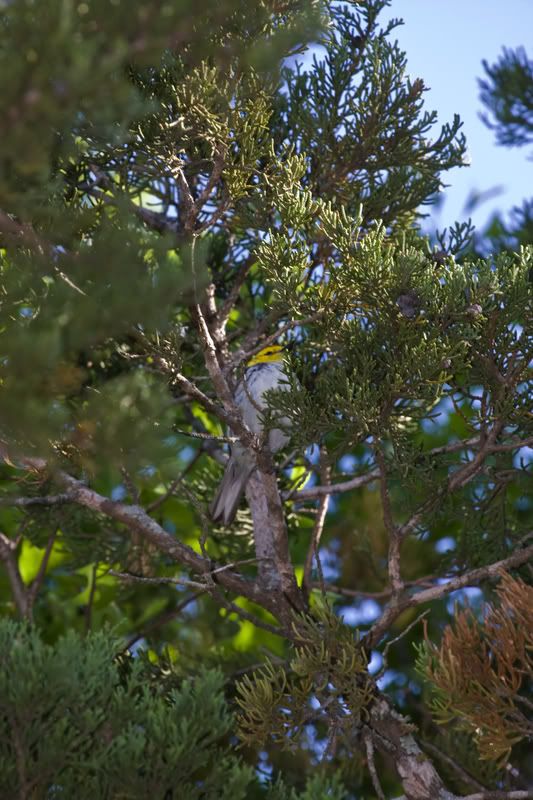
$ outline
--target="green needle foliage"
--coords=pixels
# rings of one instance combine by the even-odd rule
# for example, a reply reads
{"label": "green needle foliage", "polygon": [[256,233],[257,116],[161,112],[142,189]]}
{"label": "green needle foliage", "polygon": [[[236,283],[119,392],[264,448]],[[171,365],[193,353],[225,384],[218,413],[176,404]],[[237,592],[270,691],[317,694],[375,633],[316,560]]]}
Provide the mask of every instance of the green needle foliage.
{"label": "green needle foliage", "polygon": [[481,98],[490,115],[486,114],[483,119],[488,126],[496,131],[498,143],[505,145],[521,146],[533,143],[533,93],[532,89],[533,73],[533,62],[528,57],[524,48],[509,50],[504,48],[502,56],[494,65],[490,65],[484,60],[483,64],[487,78],[480,82]]}
{"label": "green needle foliage", "polygon": [[[221,693],[221,676],[211,672],[165,692],[155,685],[150,686],[140,661],[121,663],[114,660],[118,644],[101,632],[84,639],[68,633],[54,648],[43,643],[34,630],[3,620],[0,631],[2,657],[0,674],[2,735],[0,788],[4,797],[70,796],[111,798],[134,797],[243,798],[252,777],[250,770],[225,753],[224,739],[231,724]],[[207,714],[200,717],[196,711],[200,704]]]}
{"label": "green needle foliage", "polygon": [[[227,738],[233,724],[222,694],[223,675],[214,671],[200,673],[195,679],[185,680],[159,671],[154,675],[144,662],[117,656],[119,643],[103,631],[82,639],[69,632],[53,647],[42,642],[34,629],[3,619],[0,624],[0,789],[4,797],[140,798],[187,798],[191,800],[244,800],[255,785],[254,772],[232,753]],[[312,800],[323,787],[318,777],[303,794],[292,794],[279,785],[276,797],[280,800]]]}
{"label": "green needle foliage", "polygon": [[338,737],[347,747],[348,753],[353,743],[348,740],[354,729],[353,723],[354,717],[360,721],[368,719],[368,708],[373,698],[373,683],[368,674],[366,654],[350,628],[324,607],[316,607],[314,615],[295,622],[294,654],[287,669],[268,664],[251,678],[247,676],[237,684],[237,703],[240,709],[238,720],[241,738],[244,744],[264,743],[270,736],[282,747],[295,747],[302,738],[310,721],[325,723],[330,737]]}
{"label": "green needle foliage", "polygon": [[[486,78],[479,80],[480,98],[485,110],[482,115],[483,122],[495,133],[497,143],[504,146],[515,147],[526,147],[533,142],[533,62],[528,56],[524,47],[513,50],[504,48],[502,54],[495,64],[483,63]],[[500,213],[494,214],[485,229],[476,238],[476,249],[483,253],[496,250],[516,250],[520,245],[533,245],[533,198],[525,198],[521,205],[512,208],[505,220]]]}

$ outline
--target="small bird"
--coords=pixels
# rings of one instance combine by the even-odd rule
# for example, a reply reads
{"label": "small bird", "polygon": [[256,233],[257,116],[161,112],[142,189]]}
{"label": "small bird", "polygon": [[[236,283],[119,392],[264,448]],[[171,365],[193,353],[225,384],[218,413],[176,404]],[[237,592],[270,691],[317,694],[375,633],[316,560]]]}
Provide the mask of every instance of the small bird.
{"label": "small bird", "polygon": [[[261,433],[263,426],[262,412],[268,407],[264,394],[270,390],[277,389],[287,390],[289,386],[284,368],[284,349],[278,345],[271,345],[263,349],[248,361],[243,380],[237,386],[235,393],[235,402],[241,410],[244,422],[253,433]],[[215,497],[210,506],[210,513],[213,521],[222,521],[225,526],[230,525],[234,520],[239,503],[249,478],[255,467],[253,455],[242,445],[238,442],[232,445],[230,458]],[[282,449],[289,439],[288,433],[276,427],[269,432],[268,442],[271,452],[275,453]],[[289,421],[284,417],[281,421],[286,427]]]}

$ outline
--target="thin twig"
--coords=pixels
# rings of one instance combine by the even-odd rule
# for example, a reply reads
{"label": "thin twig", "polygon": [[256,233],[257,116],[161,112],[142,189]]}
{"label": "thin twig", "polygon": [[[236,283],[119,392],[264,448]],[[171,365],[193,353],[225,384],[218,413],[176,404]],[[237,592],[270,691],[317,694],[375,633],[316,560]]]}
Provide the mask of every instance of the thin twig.
{"label": "thin twig", "polygon": [[28,602],[26,588],[19,569],[15,551],[17,542],[10,539],[4,534],[0,532],[0,559],[4,562],[13,595],[13,598],[19,614],[22,618],[31,617],[31,607]]}
{"label": "thin twig", "polygon": [[386,464],[383,452],[380,443],[377,443],[375,450],[376,460],[378,465],[379,473],[380,492],[382,508],[382,516],[389,539],[388,557],[387,561],[389,580],[394,594],[398,594],[403,588],[403,582],[401,576],[400,554],[401,540],[398,529],[394,523],[393,518],[390,497],[388,490]]}
{"label": "thin twig", "polygon": [[139,492],[129,472],[126,468],[122,467],[120,471],[122,475],[124,483],[133,503],[139,504],[140,500]]}
{"label": "thin twig", "polygon": [[232,562],[216,568],[210,571],[212,575],[217,575],[227,570],[233,569],[239,566],[257,563],[261,560],[266,560],[266,559],[250,558]]}
{"label": "thin twig", "polygon": [[217,321],[219,328],[223,330],[230,314],[237,301],[241,289],[250,271],[256,260],[255,256],[250,256],[238,268],[231,286],[230,292],[218,312]]}
{"label": "thin twig", "polygon": [[379,478],[379,469],[375,469],[364,475],[357,476],[345,482],[324,486],[320,485],[302,489],[296,492],[293,499],[297,501],[312,499],[326,495],[331,495],[351,491],[366,485],[374,481]]}
{"label": "thin twig", "polygon": [[[471,570],[461,575],[451,579],[446,583],[424,589],[414,594],[405,593],[399,597],[392,597],[380,618],[373,625],[366,638],[369,647],[375,647],[394,620],[406,609],[415,607],[424,603],[440,599],[457,590],[470,586],[474,586],[489,578],[498,579],[503,571],[525,564],[533,559],[533,544],[531,546],[515,551],[508,557],[492,564],[479,568]],[[532,536],[533,532],[529,532],[528,537]]]}
{"label": "thin twig", "polygon": [[371,731],[365,727],[363,731],[363,739],[365,746],[367,758],[367,764],[374,789],[379,800],[386,800],[383,790],[380,783],[375,764],[374,747]]}
{"label": "thin twig", "polygon": [[92,567],[90,583],[90,588],[88,602],[85,611],[85,630],[87,634],[90,632],[92,625],[92,616],[97,580],[98,563],[94,563]]}
{"label": "thin twig", "polygon": [[204,188],[199,195],[194,204],[198,214],[209,198],[216,184],[221,178],[225,163],[225,148],[220,142],[215,146],[215,150],[213,160],[213,168]]}
{"label": "thin twig", "polygon": [[[354,598],[384,600],[390,597],[393,589],[389,588],[379,591],[354,590],[346,587],[341,587],[328,583],[325,586],[326,591],[350,598]],[[434,579],[441,576],[429,575],[419,579],[404,582],[404,588],[420,587],[427,588],[434,585]],[[316,589],[320,589],[320,585],[316,582],[311,582],[311,588]]]}
{"label": "thin twig", "polygon": [[108,574],[115,577],[131,582],[155,585],[173,585],[184,586],[196,589],[206,590],[207,586],[202,583],[174,577],[156,577],[140,576],[130,573],[117,571],[113,569],[109,569]]}
{"label": "thin twig", "polygon": [[[307,551],[304,567],[304,571],[302,583],[302,589],[307,595],[309,592],[313,561],[313,557],[316,560],[319,583],[324,599],[326,595],[323,573],[319,555],[319,545],[325,522],[329,505],[330,495],[325,495],[320,498],[318,511],[313,528],[310,544]],[[323,485],[328,485],[330,477],[331,471],[330,465],[326,462],[327,455],[324,447],[320,448],[320,458],[321,462],[320,467],[321,480]]]}
{"label": "thin twig", "polygon": [[[328,592],[349,598],[360,599],[367,599],[384,600],[390,597],[392,590],[391,588],[376,592],[360,590],[354,590],[328,583],[326,583],[323,588]],[[317,581],[311,581],[309,585],[313,589],[322,590],[321,584]]]}
{"label": "thin twig", "polygon": [[48,539],[44,553],[36,576],[27,591],[27,600],[29,608],[32,609],[36,598],[44,579],[57,534],[57,530],[55,530]]}
{"label": "thin twig", "polygon": [[134,636],[130,638],[122,650],[124,651],[130,650],[140,639],[145,638],[150,633],[157,628],[168,623],[178,616],[185,608],[204,594],[206,590],[202,589],[195,592],[185,598],[172,609],[167,609],[159,614],[149,622]]}
{"label": "thin twig", "polygon": [[430,742],[422,741],[420,743],[422,748],[445,763],[452,768],[462,781],[474,789],[483,791],[485,787],[480,783],[458,763],[454,759]]}
{"label": "thin twig", "polygon": [[377,682],[384,674],[388,667],[387,659],[390,648],[405,637],[417,624],[429,614],[429,609],[417,616],[397,637],[387,642],[382,654],[383,663],[381,668],[378,673],[374,676],[374,680]]}
{"label": "thin twig", "polygon": [[234,443],[241,440],[235,436],[226,436],[190,431],[185,431],[174,427],[174,432],[178,434],[193,438],[204,440],[217,441],[223,443]]}
{"label": "thin twig", "polygon": [[516,790],[508,792],[502,791],[489,791],[479,792],[469,795],[463,797],[462,800],[533,800],[533,791],[525,790]]}
{"label": "thin twig", "polygon": [[237,366],[244,361],[247,361],[263,349],[274,343],[286,332],[297,327],[309,324],[319,319],[324,315],[325,311],[319,311],[305,318],[294,320],[285,323],[268,336],[264,337],[259,337],[260,340],[254,348],[250,350],[244,350],[241,348],[235,352],[233,360],[234,366]]}
{"label": "thin twig", "polygon": [[[242,420],[242,416],[235,404],[230,392],[228,401],[222,407],[212,400],[185,376],[177,372],[173,374],[173,378],[178,385],[182,388],[185,393],[202,404],[206,410],[210,411],[235,432],[239,436],[239,440],[248,447],[253,447],[255,442],[255,438],[251,432],[246,428]],[[227,388],[227,384],[224,379],[215,358],[215,362],[216,366],[212,365],[213,374],[219,373]],[[212,363],[211,357],[209,362]],[[218,374],[216,379],[218,382]]]}
{"label": "thin twig", "polygon": [[225,600],[224,605],[229,612],[233,612],[246,621],[250,622],[255,626],[260,628],[280,637],[286,637],[286,631],[283,629],[262,621],[259,617],[247,611],[231,601]]}
{"label": "thin twig", "polygon": [[[326,486],[317,485],[297,492],[294,499],[298,501],[316,498],[325,494],[339,494],[352,491],[379,479],[380,475],[379,469],[375,468],[368,473],[352,478],[347,481],[336,483]],[[439,455],[451,454],[466,449],[476,449],[481,446],[480,439],[477,437],[441,446],[420,454],[423,458],[427,458]],[[531,444],[531,438],[501,444],[486,444],[483,448],[483,458],[493,452],[521,449]],[[467,483],[470,478],[466,480],[464,472],[459,478]],[[452,483],[451,490],[458,487]],[[473,462],[469,462],[465,467],[470,467]],[[457,481],[458,472],[453,477]]]}
{"label": "thin twig", "polygon": [[[469,571],[462,575],[451,579],[445,584],[440,585],[425,589],[411,596],[409,606],[417,605],[441,598],[454,591],[471,585],[475,585],[483,580],[490,578],[499,578],[501,572],[524,564],[533,559],[533,545],[520,550],[516,550],[508,557],[492,564]],[[528,535],[531,539],[533,531]]]}
{"label": "thin twig", "polygon": [[64,493],[55,495],[28,497],[17,497],[5,496],[0,498],[0,506],[22,507],[21,508],[36,506],[51,506],[73,502],[74,502],[73,497],[68,493]]}
{"label": "thin twig", "polygon": [[[85,184],[81,186],[82,190],[99,201],[107,205],[117,206],[118,202],[126,200],[129,210],[150,228],[159,233],[171,233],[176,234],[178,229],[175,221],[170,221],[166,215],[146,209],[134,202],[128,194],[122,191],[119,200],[114,196],[117,190],[117,186],[97,165],[91,164],[91,171],[97,176],[97,180],[90,184]],[[107,191],[111,193],[110,195],[98,188],[103,185]]]}
{"label": "thin twig", "polygon": [[153,502],[146,506],[146,512],[151,513],[162,505],[170,498],[189,472],[200,458],[204,451],[202,447],[196,453],[179,475],[173,480],[164,494],[157,498]]}

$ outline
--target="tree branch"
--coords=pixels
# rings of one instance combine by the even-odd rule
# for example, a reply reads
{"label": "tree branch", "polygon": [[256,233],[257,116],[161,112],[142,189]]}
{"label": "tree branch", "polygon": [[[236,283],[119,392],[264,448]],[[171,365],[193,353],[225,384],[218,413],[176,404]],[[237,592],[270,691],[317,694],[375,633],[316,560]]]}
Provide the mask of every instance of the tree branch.
{"label": "tree branch", "polygon": [[386,463],[380,443],[378,443],[375,450],[379,473],[380,492],[382,508],[382,515],[384,523],[389,539],[388,557],[387,559],[389,579],[393,596],[400,593],[404,586],[401,576],[400,553],[401,544],[402,540],[397,527],[394,523],[389,493],[387,483]]}
{"label": "tree branch", "polygon": [[354,477],[350,480],[335,484],[325,485],[327,486],[320,485],[302,489],[296,492],[293,497],[294,501],[299,501],[318,498],[324,496],[347,492],[359,488],[372,482],[379,478],[379,470],[376,468],[366,474]]}
{"label": "tree branch", "polygon": [[[413,606],[439,599],[456,590],[477,584],[489,578],[499,578],[499,573],[513,567],[519,566],[533,560],[533,544],[528,547],[517,551],[508,557],[492,564],[469,571],[462,575],[451,579],[445,584],[425,589],[413,595],[410,600],[409,606]],[[529,537],[533,536],[533,532],[530,532]]]}
{"label": "tree branch", "polygon": [[255,436],[246,426],[218,360],[216,346],[199,303],[193,311],[204,354],[205,362],[215,390],[222,402],[227,415],[233,419],[229,426],[239,437],[242,444],[250,450],[258,467],[248,481],[246,493],[250,505],[253,521],[256,555],[260,563],[259,572],[259,582],[268,594],[277,599],[279,617],[289,626],[292,609],[303,610],[303,599],[297,583],[290,557],[285,520],[272,455],[263,437]]}
{"label": "tree branch", "polygon": [[[356,476],[346,481],[324,486],[319,485],[300,490],[293,496],[296,501],[312,499],[328,494],[339,494],[351,491],[379,479],[380,473],[378,468],[373,468],[367,474]],[[458,452],[465,449],[475,449],[481,445],[480,437],[476,437],[438,447],[420,455],[424,457],[430,457]],[[501,452],[520,449],[529,446],[533,443],[531,438],[499,444],[490,444],[486,443],[483,447],[483,458],[494,452]],[[472,465],[471,461],[463,469]],[[466,476],[463,472],[461,479]],[[455,482],[459,479],[455,476]]]}
{"label": "tree branch", "polygon": [[284,324],[268,336],[264,337],[260,336],[259,341],[253,349],[247,350],[240,348],[234,353],[233,364],[237,366],[244,361],[249,359],[266,347],[275,342],[286,332],[296,327],[311,323],[321,318],[325,312],[320,311],[305,318],[298,320],[292,320]]}
{"label": "tree branch", "polygon": [[421,750],[413,734],[414,727],[401,715],[395,711],[389,701],[379,692],[369,711],[369,726],[373,731],[375,744],[383,752],[392,757],[402,783],[406,796],[410,800],[455,800],[454,795],[447,790],[432,763]]}
{"label": "tree branch", "polygon": [[73,499],[69,493],[62,493],[62,494],[43,496],[27,497],[21,497],[5,496],[0,498],[0,506],[7,506],[23,508],[37,506],[53,506],[73,502]]}
{"label": "tree branch", "polygon": [[[139,533],[160,551],[175,561],[183,564],[197,574],[205,575],[211,572],[214,565],[207,559],[197,553],[193,549],[177,540],[165,531],[142,507],[113,501],[89,488],[81,481],[60,470],[53,473],[54,480],[66,488],[76,503],[125,525],[129,531]],[[258,584],[230,570],[220,572],[217,580],[222,586],[263,606],[275,616],[279,606],[276,599],[260,588]],[[29,468],[42,473],[48,470],[48,463],[44,459],[26,458],[23,463]]]}
{"label": "tree branch", "polygon": [[[123,192],[121,197],[127,201],[129,208],[135,216],[150,228],[158,233],[170,233],[174,234],[178,233],[178,228],[175,221],[171,221],[163,214],[145,208],[132,201],[130,197]],[[97,181],[92,184],[81,186],[82,190],[103,203],[116,207],[118,202],[114,195],[109,195],[105,192],[99,189],[99,185],[103,185],[109,191],[114,190],[118,187],[97,167],[91,164],[91,169],[97,176]]]}
{"label": "tree branch", "polygon": [[168,623],[174,619],[189,605],[201,597],[205,592],[204,588],[193,593],[181,601],[173,609],[167,609],[157,615],[151,620],[137,633],[129,639],[124,647],[124,651],[130,650],[140,639],[144,638],[151,632],[157,628]]}
{"label": "tree branch", "polygon": [[41,560],[38,572],[27,591],[27,601],[30,610],[32,609],[36,598],[45,576],[49,561],[57,535],[57,531],[54,531],[49,538],[46,545],[45,551]]}
{"label": "tree branch", "polygon": [[[492,564],[469,571],[461,575],[451,579],[446,583],[428,588],[414,594],[392,598],[381,616],[372,627],[365,638],[365,643],[370,647],[375,647],[392,622],[406,609],[415,607],[424,603],[440,599],[457,590],[478,584],[482,581],[490,578],[497,579],[502,571],[519,566],[533,560],[533,545],[516,551],[508,557]],[[532,531],[527,538],[533,536]]]}
{"label": "tree branch", "polygon": [[464,783],[475,789],[480,790],[484,789],[483,785],[481,784],[450,756],[442,751],[432,743],[423,741],[421,744],[422,748],[430,753],[452,768]]}
{"label": "tree branch", "polygon": [[19,543],[10,539],[4,534],[0,532],[0,559],[4,562],[13,595],[14,601],[20,616],[23,618],[31,618],[31,606],[28,602],[27,591],[19,569],[15,551],[18,544]]}
{"label": "tree branch", "polygon": [[[323,594],[325,591],[325,586],[319,556],[318,549],[326,518],[330,499],[330,495],[326,494],[320,498],[317,516],[314,525],[311,539],[306,556],[302,585],[302,589],[307,596],[311,588],[311,578],[313,559],[316,559],[319,576],[319,584]],[[320,470],[322,483],[327,486],[329,482],[329,477],[331,473],[331,469],[328,464],[322,463]],[[325,449],[321,446],[321,461],[324,461],[326,455]]]}
{"label": "tree branch", "polygon": [[363,741],[364,741],[367,758],[367,764],[374,789],[379,800],[386,800],[383,790],[380,783],[375,764],[374,749],[374,745],[371,732],[367,729],[363,731]]}
{"label": "tree branch", "polygon": [[533,800],[533,791],[525,790],[514,790],[509,792],[503,791],[489,791],[479,792],[465,796],[461,800]]}
{"label": "tree branch", "polygon": [[224,301],[217,314],[217,325],[220,331],[223,332],[230,314],[238,299],[240,291],[250,271],[256,260],[255,256],[250,256],[238,268],[233,281],[231,288],[227,297]]}

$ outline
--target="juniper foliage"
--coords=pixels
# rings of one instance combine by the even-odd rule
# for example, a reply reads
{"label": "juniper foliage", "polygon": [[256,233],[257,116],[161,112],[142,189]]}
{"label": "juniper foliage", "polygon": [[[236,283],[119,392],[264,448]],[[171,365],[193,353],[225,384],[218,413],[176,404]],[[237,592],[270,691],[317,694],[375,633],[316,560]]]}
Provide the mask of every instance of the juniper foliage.
{"label": "juniper foliage", "polygon": [[[504,48],[503,53],[495,64],[483,63],[485,77],[479,81],[480,98],[485,110],[481,116],[485,124],[494,131],[498,144],[510,147],[526,147],[533,142],[533,63],[524,48],[510,49]],[[515,250],[522,245],[531,245],[533,241],[533,198],[525,198],[521,204],[512,208],[506,218],[500,213],[495,213],[484,230],[475,237],[476,249],[483,254],[496,250]]]}
{"label": "juniper foliage", "polygon": [[[149,797],[206,800],[245,799],[256,783],[252,769],[233,753],[228,740],[233,724],[223,694],[223,678],[220,672],[204,671],[191,680],[153,668],[144,660],[121,656],[119,642],[103,630],[82,639],[70,631],[52,647],[41,640],[36,630],[9,620],[0,621],[0,767],[0,789],[4,797],[144,798]],[[275,796],[280,800],[313,800],[324,789],[323,782],[317,775],[304,793],[295,794],[278,785]]]}

